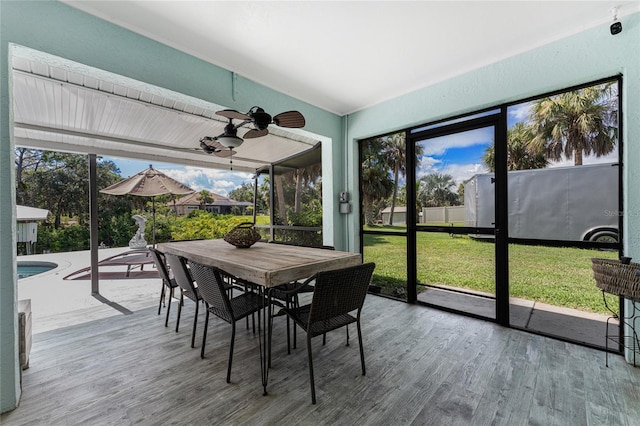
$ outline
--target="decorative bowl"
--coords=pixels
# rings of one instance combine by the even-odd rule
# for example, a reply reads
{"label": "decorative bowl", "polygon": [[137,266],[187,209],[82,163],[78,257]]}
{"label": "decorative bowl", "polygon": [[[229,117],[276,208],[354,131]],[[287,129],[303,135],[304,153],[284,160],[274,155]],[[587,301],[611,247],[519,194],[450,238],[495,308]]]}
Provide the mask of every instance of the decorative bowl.
{"label": "decorative bowl", "polygon": [[224,240],[230,244],[238,248],[248,248],[261,239],[260,235],[254,228],[254,224],[250,222],[245,222],[236,226],[223,237]]}

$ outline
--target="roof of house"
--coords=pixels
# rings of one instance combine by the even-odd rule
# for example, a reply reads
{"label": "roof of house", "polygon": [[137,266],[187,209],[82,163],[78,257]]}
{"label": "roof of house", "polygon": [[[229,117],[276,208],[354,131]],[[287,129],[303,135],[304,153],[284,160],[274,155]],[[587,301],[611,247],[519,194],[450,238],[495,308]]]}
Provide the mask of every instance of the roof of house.
{"label": "roof of house", "polygon": [[49,210],[19,205],[17,205],[17,221],[21,222],[42,220],[46,220],[49,214]]}
{"label": "roof of house", "polygon": [[[250,206],[254,204],[250,202],[240,202],[218,194],[210,193],[210,196],[213,201],[206,205],[215,206]],[[180,205],[191,206],[193,205],[198,206],[201,204],[200,199],[200,193],[196,192],[182,197],[175,200],[175,205]],[[173,202],[169,202],[168,205],[173,206]]]}

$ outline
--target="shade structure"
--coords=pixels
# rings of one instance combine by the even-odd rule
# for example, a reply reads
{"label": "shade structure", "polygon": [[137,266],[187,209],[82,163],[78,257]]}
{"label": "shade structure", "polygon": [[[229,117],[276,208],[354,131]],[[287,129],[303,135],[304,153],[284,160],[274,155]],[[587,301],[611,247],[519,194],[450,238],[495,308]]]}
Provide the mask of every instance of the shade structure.
{"label": "shade structure", "polygon": [[123,180],[99,191],[102,193],[113,195],[131,195],[152,197],[153,207],[153,244],[155,248],[155,196],[168,194],[179,195],[185,195],[195,192],[194,190],[174,179],[155,169],[149,164],[149,168],[140,172],[133,176]]}

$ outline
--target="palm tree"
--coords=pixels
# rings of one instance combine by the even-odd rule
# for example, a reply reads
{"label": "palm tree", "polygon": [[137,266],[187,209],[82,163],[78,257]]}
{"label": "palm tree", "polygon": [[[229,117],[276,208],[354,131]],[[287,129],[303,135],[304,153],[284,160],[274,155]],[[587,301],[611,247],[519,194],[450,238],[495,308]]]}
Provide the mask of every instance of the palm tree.
{"label": "palm tree", "polygon": [[417,191],[418,191],[418,199],[423,207],[436,207],[458,205],[458,195],[451,190],[456,184],[451,175],[438,173],[433,173],[424,176],[419,179]]}
{"label": "palm tree", "polygon": [[206,190],[203,190],[199,192],[198,197],[197,197],[200,203],[200,209],[202,210],[206,210],[206,206],[210,204],[215,200],[210,192]]}
{"label": "palm tree", "polygon": [[383,152],[384,145],[382,139],[377,138],[362,142],[361,148],[362,150],[362,157],[361,180],[362,186],[361,190],[363,199],[363,212],[366,225],[372,225],[377,214],[377,210],[373,207],[382,200],[391,196],[394,190],[393,186],[393,182],[389,175],[388,167]]}
{"label": "palm tree", "polygon": [[375,207],[376,203],[383,199],[387,198],[393,194],[393,183],[386,169],[379,167],[362,167],[362,182],[363,204],[366,225],[372,225],[378,213]]}
{"label": "palm tree", "polygon": [[398,193],[398,183],[400,174],[406,177],[406,154],[405,133],[397,133],[387,137],[384,141],[383,153],[392,172],[394,177],[394,183],[390,209],[389,225],[393,225],[394,211]]}
{"label": "palm tree", "polygon": [[574,165],[582,165],[583,155],[593,154],[598,157],[608,154],[614,150],[617,142],[617,94],[613,82],[602,85],[589,87],[541,99],[535,102],[530,113],[534,137],[529,144],[534,151],[543,150],[549,159],[557,161],[563,158],[574,159]]}
{"label": "palm tree", "polygon": [[313,185],[315,186],[318,180],[322,175],[322,167],[321,162],[298,169],[294,172],[295,182],[294,212],[301,212],[303,186]]}
{"label": "palm tree", "polygon": [[[396,204],[398,200],[399,184],[399,176],[406,177],[406,152],[405,133],[396,133],[383,140],[383,151],[384,161],[393,174],[394,182],[394,186],[391,203],[389,225],[393,225],[394,212]],[[421,144],[415,144],[415,155],[418,159],[423,153],[423,148]]]}
{"label": "palm tree", "polygon": [[[548,161],[545,156],[544,150],[531,146],[530,142],[534,137],[532,131],[532,127],[522,122],[519,122],[507,130],[507,167],[509,171],[544,168],[548,165]],[[491,172],[495,172],[495,142],[487,148],[483,156],[483,162]]]}

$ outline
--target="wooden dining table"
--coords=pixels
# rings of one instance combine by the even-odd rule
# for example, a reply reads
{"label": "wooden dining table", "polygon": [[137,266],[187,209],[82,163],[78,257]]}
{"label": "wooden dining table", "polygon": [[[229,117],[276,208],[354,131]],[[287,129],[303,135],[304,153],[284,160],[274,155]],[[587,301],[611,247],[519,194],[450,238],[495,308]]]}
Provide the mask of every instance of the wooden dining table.
{"label": "wooden dining table", "polygon": [[[322,271],[333,270],[362,264],[361,254],[348,252],[282,244],[259,242],[248,248],[236,248],[222,239],[171,242],[159,244],[157,249],[162,252],[177,255],[202,264],[215,267],[242,280],[256,284],[264,296],[265,308],[270,298],[270,290],[280,285],[308,278]],[[268,369],[267,327],[265,326],[259,340],[263,394],[267,395]],[[267,309],[262,309],[264,324],[270,324],[266,315]]]}

